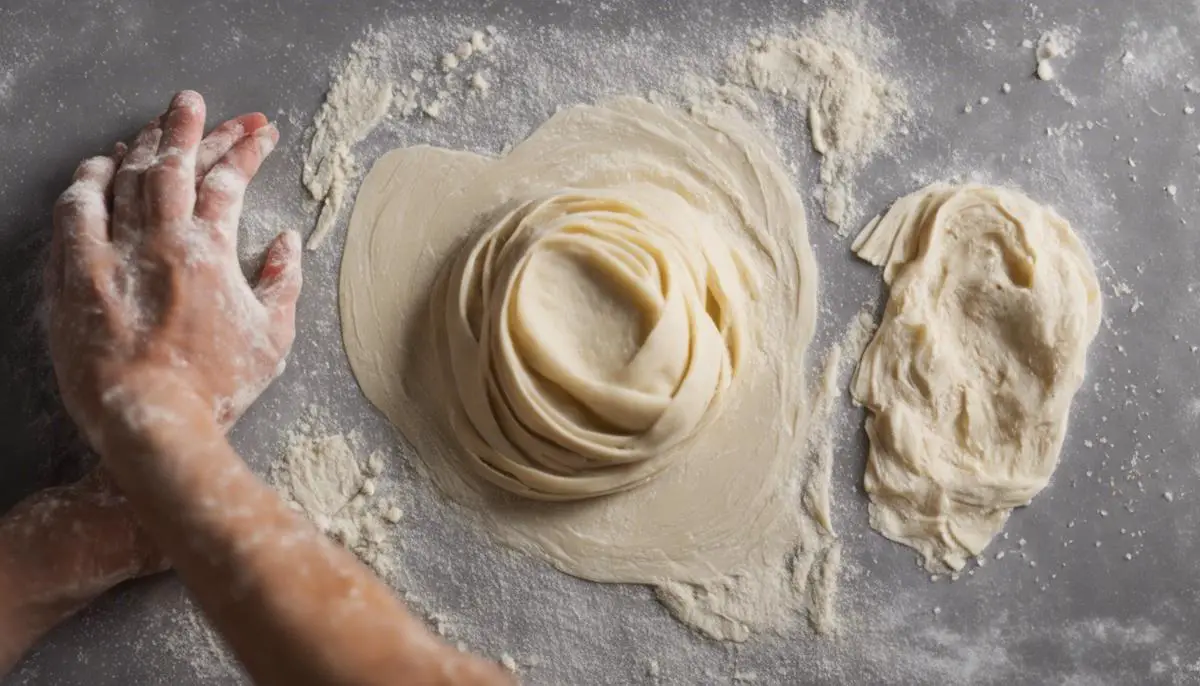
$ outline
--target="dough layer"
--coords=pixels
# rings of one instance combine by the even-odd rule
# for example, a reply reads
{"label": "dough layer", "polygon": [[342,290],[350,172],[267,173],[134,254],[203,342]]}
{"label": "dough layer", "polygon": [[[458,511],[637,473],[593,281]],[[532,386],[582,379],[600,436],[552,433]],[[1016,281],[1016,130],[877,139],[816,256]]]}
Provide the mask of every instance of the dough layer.
{"label": "dough layer", "polygon": [[471,248],[463,250],[441,277],[432,300],[434,338],[448,342],[438,353],[450,393],[443,393],[443,407],[474,471],[493,484],[522,496],[565,501],[608,494],[634,487],[663,470],[680,451],[671,451],[713,418],[745,352],[751,291],[736,256],[716,232],[708,215],[671,191],[639,182],[615,191],[561,189],[523,203],[481,234]]}
{"label": "dough layer", "polygon": [[540,556],[567,573],[597,581],[653,584],[677,616],[717,638],[744,639],[754,629],[785,625],[808,605],[809,577],[837,563],[825,504],[818,518],[800,494],[823,475],[806,456],[807,408],[803,362],[814,324],[817,281],[802,203],[770,144],[737,115],[697,110],[691,116],[635,98],[563,109],[501,159],[420,146],[392,151],[376,162],[358,194],[342,263],[340,292],[343,334],[351,365],[361,388],[410,441],[436,484],[476,522],[510,545]]}
{"label": "dough layer", "polygon": [[1097,332],[1101,315],[1101,296],[1091,260],[1067,222],[1053,210],[1014,190],[976,185],[955,186],[935,184],[898,200],[886,214],[870,222],[852,246],[860,257],[882,268],[891,292],[882,323],[863,356],[853,382],[853,397],[871,411],[866,424],[871,447],[864,485],[871,499],[871,525],[889,538],[920,550],[928,567],[960,569],[968,557],[980,554],[1016,507],[1028,504],[1048,483],[1063,443],[1071,401],[1083,378],[1087,348]]}

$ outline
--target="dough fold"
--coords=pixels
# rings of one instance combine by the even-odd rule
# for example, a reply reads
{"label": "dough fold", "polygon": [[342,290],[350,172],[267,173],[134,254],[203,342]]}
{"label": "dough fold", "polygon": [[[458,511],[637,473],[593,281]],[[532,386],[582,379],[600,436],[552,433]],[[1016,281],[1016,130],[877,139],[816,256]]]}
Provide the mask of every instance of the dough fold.
{"label": "dough fold", "polygon": [[1091,261],[1069,224],[1054,211],[1013,190],[988,186],[935,184],[898,200],[886,214],[870,222],[852,246],[857,255],[882,269],[891,294],[880,326],[857,368],[851,392],[870,412],[866,425],[871,447],[864,485],[871,499],[871,525],[889,538],[919,550],[929,568],[961,569],[967,558],[981,553],[1015,507],[1027,505],[1047,484],[1056,465],[1065,434],[1071,400],[1083,380],[1087,348],[1097,332],[1101,315],[1101,294]]}
{"label": "dough fold", "polygon": [[358,192],[340,272],[341,323],[349,361],[362,390],[410,442],[434,482],[475,523],[507,544],[539,556],[567,573],[596,581],[653,584],[676,617],[717,638],[743,640],[754,630],[785,627],[833,587],[837,555],[826,499],[805,499],[803,493],[827,491],[828,474],[805,451],[809,415],[803,362],[815,320],[817,274],[800,198],[771,143],[737,114],[698,107],[688,114],[631,97],[599,105],[563,108],[501,159],[422,146],[393,150],[377,161]]}
{"label": "dough fold", "polygon": [[437,348],[451,393],[443,394],[443,407],[475,470],[486,480],[509,491],[535,499],[566,500],[604,495],[636,486],[661,471],[679,454],[673,450],[711,420],[745,353],[752,287],[738,257],[715,231],[710,217],[675,194],[650,184],[638,184],[615,191],[560,189],[526,202],[506,214],[458,255],[441,277],[432,300],[433,332],[447,344]]}

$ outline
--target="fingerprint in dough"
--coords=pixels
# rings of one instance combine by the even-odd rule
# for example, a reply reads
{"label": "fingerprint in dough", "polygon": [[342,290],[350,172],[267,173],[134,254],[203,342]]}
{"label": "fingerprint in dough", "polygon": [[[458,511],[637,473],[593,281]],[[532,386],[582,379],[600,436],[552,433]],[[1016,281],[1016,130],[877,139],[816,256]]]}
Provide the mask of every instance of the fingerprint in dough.
{"label": "fingerprint in dough", "polygon": [[1049,483],[1063,443],[1071,402],[1084,377],[1086,350],[1100,327],[1101,296],[1091,260],[1065,219],[1015,190],[977,185],[935,184],[898,200],[887,213],[869,223],[852,247],[860,257],[882,268],[891,292],[882,323],[860,362],[853,383],[853,396],[871,412],[866,425],[871,447],[864,485],[871,499],[870,524],[886,536],[919,550],[930,569],[961,569],[969,557],[979,555],[1005,523],[1013,508],[1026,504]]}
{"label": "fingerprint in dough", "polygon": [[630,97],[601,105],[564,108],[501,159],[422,146],[391,151],[374,165],[357,197],[342,264],[340,292],[343,334],[353,371],[366,396],[389,417],[416,451],[437,486],[476,522],[506,543],[544,558],[563,571],[595,581],[652,584],[676,616],[717,638],[745,639],[753,630],[784,626],[809,606],[810,577],[832,585],[836,543],[825,511],[814,514],[800,493],[823,475],[806,456],[805,350],[814,330],[816,270],[800,200],[771,144],[735,113],[683,113]]}

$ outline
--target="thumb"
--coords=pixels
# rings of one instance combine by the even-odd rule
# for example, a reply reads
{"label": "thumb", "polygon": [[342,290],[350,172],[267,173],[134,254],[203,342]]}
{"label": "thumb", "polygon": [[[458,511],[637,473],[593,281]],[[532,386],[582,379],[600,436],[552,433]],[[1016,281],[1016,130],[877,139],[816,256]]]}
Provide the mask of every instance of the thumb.
{"label": "thumb", "polygon": [[266,258],[254,290],[256,295],[267,311],[270,319],[270,335],[282,351],[290,350],[295,332],[295,309],[302,285],[301,256],[301,238],[297,231],[285,231],[277,236],[269,246]]}

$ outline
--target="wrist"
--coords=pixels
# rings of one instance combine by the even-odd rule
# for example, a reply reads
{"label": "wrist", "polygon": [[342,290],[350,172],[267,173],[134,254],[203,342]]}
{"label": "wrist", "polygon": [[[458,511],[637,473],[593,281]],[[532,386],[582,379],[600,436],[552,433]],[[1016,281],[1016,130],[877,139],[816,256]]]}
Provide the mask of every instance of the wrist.
{"label": "wrist", "polygon": [[120,459],[123,455],[138,452],[137,448],[150,448],[164,443],[169,445],[175,438],[186,435],[221,434],[210,405],[195,390],[195,386],[179,372],[154,368],[125,370],[116,382],[107,385],[100,397],[100,416],[93,446],[107,459]]}
{"label": "wrist", "polygon": [[0,611],[5,617],[3,625],[17,625],[39,630],[47,628],[122,581],[162,567],[162,563],[150,559],[155,553],[136,524],[120,496],[97,485],[94,476],[71,485],[43,490],[22,501],[0,520]]}

